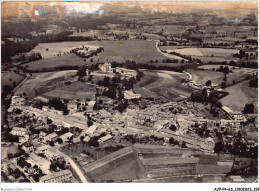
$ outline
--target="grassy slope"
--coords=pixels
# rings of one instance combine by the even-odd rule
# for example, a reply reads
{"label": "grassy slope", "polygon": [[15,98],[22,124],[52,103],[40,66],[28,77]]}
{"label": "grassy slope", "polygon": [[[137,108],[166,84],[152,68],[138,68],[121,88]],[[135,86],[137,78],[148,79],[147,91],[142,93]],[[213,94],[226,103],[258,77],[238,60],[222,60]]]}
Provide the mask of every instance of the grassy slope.
{"label": "grassy slope", "polygon": [[[156,71],[143,70],[145,71],[143,71],[145,75],[138,83],[134,85],[134,90],[139,93],[144,97],[152,97],[156,98],[158,97],[162,97],[169,100],[170,99],[178,99],[183,98],[179,95],[186,96],[190,96],[191,90],[190,90],[185,87],[181,85],[181,79],[186,77],[185,76],[187,75],[180,73],[172,73],[170,72],[165,75],[165,77],[163,77],[164,72],[160,72],[160,76],[158,75]],[[167,77],[171,77],[172,78],[167,78]]]}
{"label": "grassy slope", "polygon": [[220,100],[221,101],[223,105],[228,107],[234,111],[242,111],[246,103],[253,103],[255,107],[255,112],[257,112],[258,98],[258,89],[256,88],[250,88],[249,85],[249,81],[245,81],[239,84],[226,88],[225,91],[229,92],[229,95]]}

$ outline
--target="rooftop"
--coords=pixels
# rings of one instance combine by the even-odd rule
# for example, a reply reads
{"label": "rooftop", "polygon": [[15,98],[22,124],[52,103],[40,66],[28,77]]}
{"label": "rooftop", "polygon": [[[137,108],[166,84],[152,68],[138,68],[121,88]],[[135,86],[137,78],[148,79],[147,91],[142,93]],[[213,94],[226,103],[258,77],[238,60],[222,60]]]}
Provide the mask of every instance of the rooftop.
{"label": "rooftop", "polygon": [[40,178],[40,180],[44,182],[44,181],[48,181],[48,180],[59,177],[65,175],[72,174],[70,170],[62,170],[58,172],[55,172],[51,174],[46,175]]}

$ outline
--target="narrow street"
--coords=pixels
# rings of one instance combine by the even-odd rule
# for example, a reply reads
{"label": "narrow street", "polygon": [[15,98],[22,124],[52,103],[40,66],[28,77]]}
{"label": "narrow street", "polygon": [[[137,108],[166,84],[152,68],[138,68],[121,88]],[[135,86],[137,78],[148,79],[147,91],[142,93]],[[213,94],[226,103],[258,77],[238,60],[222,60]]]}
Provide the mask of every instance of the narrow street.
{"label": "narrow street", "polygon": [[77,165],[70,157],[58,150],[57,149],[57,153],[61,153],[59,154],[67,159],[65,160],[68,160],[70,164],[77,174],[80,179],[82,183],[88,183],[88,181],[85,176],[83,172],[81,170]]}

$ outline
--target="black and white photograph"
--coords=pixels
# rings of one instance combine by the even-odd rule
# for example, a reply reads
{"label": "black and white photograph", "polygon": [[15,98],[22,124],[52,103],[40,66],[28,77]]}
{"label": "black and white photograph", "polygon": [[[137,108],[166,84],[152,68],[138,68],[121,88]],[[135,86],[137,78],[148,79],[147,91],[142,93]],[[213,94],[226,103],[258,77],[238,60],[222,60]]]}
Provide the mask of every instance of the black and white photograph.
{"label": "black and white photograph", "polygon": [[[152,184],[143,190],[151,190],[152,185],[165,186],[169,183],[172,191],[177,190],[174,186],[180,184],[185,187],[191,184],[209,184],[207,190],[218,191],[259,191],[258,167],[258,1],[84,1],[1,1],[1,179],[2,191],[11,191],[10,186],[35,186],[35,190],[44,190],[36,188],[37,184],[44,187],[51,183],[59,184],[66,189],[65,183],[71,186],[81,183],[83,187],[77,190],[89,190],[90,183],[116,185],[126,183],[122,190],[131,190],[131,186],[139,184]],[[200,190],[191,187],[189,190]]]}

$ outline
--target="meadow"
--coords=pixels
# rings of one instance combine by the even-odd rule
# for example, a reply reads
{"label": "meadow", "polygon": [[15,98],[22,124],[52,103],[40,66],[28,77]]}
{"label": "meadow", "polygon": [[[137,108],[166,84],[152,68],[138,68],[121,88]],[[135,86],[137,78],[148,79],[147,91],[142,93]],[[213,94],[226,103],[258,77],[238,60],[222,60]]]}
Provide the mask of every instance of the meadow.
{"label": "meadow", "polygon": [[13,72],[9,72],[9,71],[7,72],[1,72],[1,91],[3,91],[3,87],[6,85],[10,85],[12,88],[14,84],[16,85],[20,83],[24,78],[22,75],[17,74]]}
{"label": "meadow", "polygon": [[[43,58],[56,58],[54,61],[60,63],[59,60],[63,60],[62,62],[69,58],[57,57],[57,54],[61,53],[61,55],[70,51],[73,47],[77,47],[83,45],[91,45],[100,46],[104,48],[104,52],[101,53],[97,56],[93,58],[96,62],[98,59],[101,63],[107,60],[112,61],[123,62],[126,60],[134,60],[137,62],[146,62],[152,60],[159,60],[168,59],[164,55],[158,52],[155,47],[155,43],[153,41],[149,41],[132,39],[130,40],[125,40],[103,41],[88,41],[72,42],[50,43],[41,43],[35,47],[34,52],[40,52]],[[77,59],[73,58],[78,62],[84,60],[80,58]],[[48,51],[45,50],[48,48]]]}
{"label": "meadow", "polygon": [[192,81],[194,81],[200,84],[206,85],[205,84],[208,80],[212,80],[210,81],[215,84],[219,84],[221,83],[223,78],[224,78],[224,73],[221,72],[201,70],[189,69],[187,71],[192,77]]}
{"label": "meadow", "polygon": [[64,55],[60,56],[56,56],[51,58],[43,59],[31,62],[23,65],[23,66],[27,68],[27,70],[40,71],[48,70],[49,71],[53,71],[54,68],[63,66],[68,67],[74,66],[75,67],[84,65],[91,64],[90,59],[87,60],[87,62],[84,62],[84,59],[79,57],[72,53],[71,53]]}
{"label": "meadow", "polygon": [[182,79],[188,78],[187,74],[174,72],[166,71],[156,71],[142,70],[142,71],[145,75],[141,80],[134,85],[134,91],[141,94],[143,98],[144,97],[148,98],[153,97],[156,99],[169,100],[169,99],[178,100],[184,98],[189,97],[192,90],[182,85],[181,82]]}
{"label": "meadow", "polygon": [[35,97],[34,96],[43,94],[44,93],[62,86],[63,84],[63,80],[68,79],[73,76],[75,76],[76,71],[74,70],[70,70],[66,71],[56,72],[36,73],[32,74],[32,76],[22,84],[22,86],[18,88],[15,92],[16,95],[22,95],[24,92],[27,96],[31,97]]}
{"label": "meadow", "polygon": [[[257,73],[257,69],[247,68],[243,68],[228,66],[231,72],[227,74],[227,83],[232,84],[233,84],[233,81],[239,81],[244,79],[249,75],[255,74]],[[225,67],[225,65],[202,65],[203,66],[199,66],[198,69],[204,69],[210,71],[212,71],[214,69],[219,69],[220,67],[221,66]],[[212,73],[210,72],[204,72],[207,73]],[[218,72],[216,73],[220,73],[222,72]]]}
{"label": "meadow", "polygon": [[232,110],[241,112],[244,108],[245,104],[249,103],[253,103],[255,108],[255,112],[257,113],[258,99],[258,88],[253,88],[249,87],[249,79],[248,81],[244,81],[240,83],[230,87],[229,87],[224,90],[230,94],[220,100],[222,102],[223,106],[227,106],[228,107]]}

